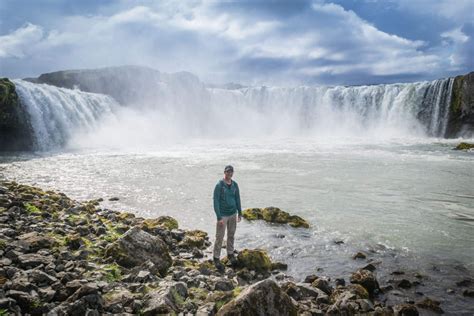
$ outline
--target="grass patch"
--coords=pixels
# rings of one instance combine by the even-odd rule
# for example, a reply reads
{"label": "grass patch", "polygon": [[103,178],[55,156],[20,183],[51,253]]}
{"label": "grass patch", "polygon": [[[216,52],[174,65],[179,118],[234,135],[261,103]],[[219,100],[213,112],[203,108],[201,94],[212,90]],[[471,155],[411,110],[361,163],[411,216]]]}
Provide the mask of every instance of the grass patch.
{"label": "grass patch", "polygon": [[33,214],[40,214],[42,213],[40,209],[34,205],[33,205],[29,203],[25,203],[25,208],[28,213]]}
{"label": "grass patch", "polygon": [[119,265],[115,263],[111,264],[109,264],[105,266],[104,267],[104,271],[106,272],[105,277],[107,281],[111,282],[115,281],[119,281],[122,277],[122,273],[121,269]]}

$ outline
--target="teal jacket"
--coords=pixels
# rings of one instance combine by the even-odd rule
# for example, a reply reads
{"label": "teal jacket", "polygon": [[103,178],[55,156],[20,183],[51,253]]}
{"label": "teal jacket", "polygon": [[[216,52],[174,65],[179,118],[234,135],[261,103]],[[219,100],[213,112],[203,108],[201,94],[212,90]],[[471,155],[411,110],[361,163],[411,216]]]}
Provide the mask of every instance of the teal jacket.
{"label": "teal jacket", "polygon": [[239,188],[237,182],[232,181],[230,186],[225,183],[224,180],[220,180],[216,185],[214,191],[213,197],[214,205],[214,210],[219,221],[224,216],[230,216],[238,213],[240,217],[242,213]]}

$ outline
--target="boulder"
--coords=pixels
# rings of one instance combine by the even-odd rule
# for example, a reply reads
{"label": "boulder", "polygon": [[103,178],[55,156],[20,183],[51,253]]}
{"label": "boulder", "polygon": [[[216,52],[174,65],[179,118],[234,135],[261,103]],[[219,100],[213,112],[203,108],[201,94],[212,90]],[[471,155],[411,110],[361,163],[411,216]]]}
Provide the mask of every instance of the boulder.
{"label": "boulder", "polygon": [[189,230],[191,231],[186,231],[183,240],[179,242],[178,246],[182,248],[190,249],[195,248],[202,249],[206,248],[206,241],[208,240],[208,236],[206,232],[199,230]]}
{"label": "boulder", "polygon": [[359,270],[353,273],[350,278],[350,282],[354,284],[359,284],[363,286],[368,292],[371,296],[373,295],[375,291],[379,289],[379,285],[377,280],[375,276],[370,270],[360,269]]}
{"label": "boulder", "polygon": [[331,295],[332,291],[333,293],[333,289],[330,285],[328,280],[324,278],[317,278],[311,283],[312,287],[319,289],[328,295]]}
{"label": "boulder", "polygon": [[262,219],[266,221],[271,223],[288,224],[293,227],[297,228],[301,227],[305,228],[309,228],[308,222],[302,218],[296,215],[292,215],[276,207],[267,207],[263,209],[257,208],[249,208],[244,210],[242,214],[245,219],[250,220],[255,220]]}
{"label": "boulder", "polygon": [[244,249],[238,253],[237,259],[238,261],[238,266],[247,268],[247,269],[256,271],[261,272],[270,271],[272,268],[272,263],[270,258],[264,250],[260,249]]}
{"label": "boulder", "polygon": [[152,262],[159,273],[164,276],[172,263],[172,259],[168,251],[168,248],[164,241],[160,238],[149,234],[138,227],[133,227],[113,243],[106,248],[105,252],[106,256],[111,257],[120,265],[126,268],[131,268],[136,266],[140,266],[145,262],[149,261]]}
{"label": "boulder", "polygon": [[148,315],[169,314],[173,314],[182,311],[185,301],[188,295],[188,292],[186,284],[182,282],[168,282],[164,284],[160,284],[160,287],[148,293],[144,298],[144,305],[141,314],[146,316]]}
{"label": "boulder", "polygon": [[242,214],[243,217],[248,220],[252,220],[263,219],[262,210],[259,208],[248,208],[243,211]]}
{"label": "boulder", "polygon": [[177,220],[170,216],[160,216],[160,217],[152,219],[147,219],[143,221],[143,229],[147,231],[150,231],[157,227],[159,227],[167,229],[167,230],[178,229],[178,224]]}
{"label": "boulder", "polygon": [[217,314],[218,316],[229,315],[270,315],[274,316],[285,315],[297,315],[298,309],[289,296],[281,290],[279,286],[273,281],[268,278],[249,287],[243,291],[235,298],[220,308]]}
{"label": "boulder", "polygon": [[28,252],[35,252],[43,248],[50,248],[57,244],[56,240],[54,238],[47,236],[42,236],[36,232],[34,230],[33,232],[27,233],[19,236],[18,238],[20,242],[20,245],[25,248]]}
{"label": "boulder", "polygon": [[393,307],[394,315],[397,316],[417,316],[420,314],[419,313],[415,305],[411,304],[401,304]]}
{"label": "boulder", "polygon": [[295,228],[300,228],[300,227],[304,228],[308,228],[310,227],[308,222],[302,218],[296,215],[291,215],[289,218],[289,225]]}
{"label": "boulder", "polygon": [[427,297],[424,298],[424,299],[416,303],[416,306],[421,308],[429,310],[440,314],[444,313],[440,306],[440,302],[435,300],[433,300]]}
{"label": "boulder", "polygon": [[277,223],[288,223],[290,215],[286,212],[281,210],[281,209],[274,207],[267,207],[262,210],[262,215],[264,220],[268,222]]}
{"label": "boulder", "polygon": [[465,150],[474,149],[474,144],[469,143],[465,142],[462,142],[460,143],[453,149],[458,150]]}

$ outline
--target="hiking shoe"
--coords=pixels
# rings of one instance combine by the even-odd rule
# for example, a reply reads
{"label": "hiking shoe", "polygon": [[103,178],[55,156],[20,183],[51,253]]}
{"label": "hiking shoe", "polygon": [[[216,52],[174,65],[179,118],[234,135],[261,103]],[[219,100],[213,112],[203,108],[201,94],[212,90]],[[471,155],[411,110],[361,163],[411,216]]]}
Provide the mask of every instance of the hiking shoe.
{"label": "hiking shoe", "polygon": [[228,254],[227,257],[229,260],[229,261],[234,268],[236,266],[238,262],[237,259],[234,254]]}
{"label": "hiking shoe", "polygon": [[215,258],[213,259],[214,263],[215,266],[218,271],[223,272],[225,269],[224,265],[221,262],[219,258]]}

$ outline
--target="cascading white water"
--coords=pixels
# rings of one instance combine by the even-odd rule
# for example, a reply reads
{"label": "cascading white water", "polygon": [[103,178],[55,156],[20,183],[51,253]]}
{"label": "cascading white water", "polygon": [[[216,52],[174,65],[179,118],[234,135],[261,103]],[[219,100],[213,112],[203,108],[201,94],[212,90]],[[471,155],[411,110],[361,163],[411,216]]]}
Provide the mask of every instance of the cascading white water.
{"label": "cascading white water", "polygon": [[[453,79],[443,79],[430,82],[348,87],[303,86],[291,88],[279,87],[248,87],[237,89],[207,88],[198,80],[189,80],[190,74],[183,78],[177,77],[172,81],[150,82],[150,89],[157,90],[147,99],[140,100],[140,104],[130,104],[121,108],[111,97],[17,80],[15,82],[22,103],[26,106],[39,148],[46,149],[63,145],[72,138],[77,146],[103,146],[109,144],[114,147],[122,147],[130,145],[151,145],[163,140],[168,141],[187,139],[194,137],[213,139],[225,137],[291,137],[295,136],[314,137],[357,137],[383,139],[403,137],[443,137],[447,126]],[[104,115],[113,111],[114,115]]]}
{"label": "cascading white water", "polygon": [[63,146],[71,136],[77,131],[90,131],[97,127],[100,118],[107,114],[111,114],[113,110],[119,106],[111,97],[104,95],[84,92],[77,90],[66,89],[44,84],[36,84],[21,80],[13,80],[22,105],[26,110],[29,116],[28,120],[33,131],[37,148],[41,150],[56,148]]}

